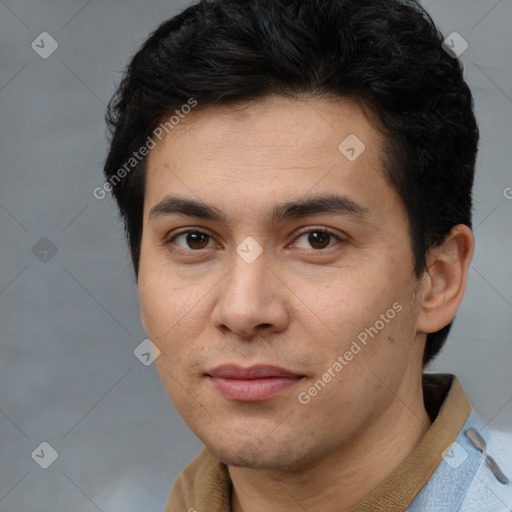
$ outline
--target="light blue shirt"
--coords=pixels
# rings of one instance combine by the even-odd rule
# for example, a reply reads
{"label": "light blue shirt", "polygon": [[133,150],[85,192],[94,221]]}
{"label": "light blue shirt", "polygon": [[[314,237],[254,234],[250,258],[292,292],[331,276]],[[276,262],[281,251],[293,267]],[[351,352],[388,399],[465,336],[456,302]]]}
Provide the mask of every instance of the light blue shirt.
{"label": "light blue shirt", "polygon": [[405,512],[512,512],[512,433],[489,428],[473,409],[455,441],[443,455],[443,460]]}

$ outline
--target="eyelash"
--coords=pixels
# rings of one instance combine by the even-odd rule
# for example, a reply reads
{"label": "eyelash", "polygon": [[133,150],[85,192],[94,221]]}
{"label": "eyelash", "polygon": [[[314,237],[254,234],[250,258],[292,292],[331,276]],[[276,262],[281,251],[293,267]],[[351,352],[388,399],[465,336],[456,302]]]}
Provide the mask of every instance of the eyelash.
{"label": "eyelash", "polygon": [[[324,228],[310,228],[297,234],[294,241],[306,234],[316,232],[336,238],[338,243],[343,243],[344,239],[328,229]],[[176,245],[172,242],[179,236],[192,233],[197,234],[204,235],[210,239],[214,239],[212,236],[198,229],[187,229],[174,234],[171,238],[170,238],[163,243],[166,246]],[[199,249],[184,249],[181,247],[177,246],[177,249],[172,246],[172,250],[197,253],[207,250],[209,248]],[[321,252],[325,252],[337,245],[335,244],[322,249],[310,249],[310,251],[318,253]]]}

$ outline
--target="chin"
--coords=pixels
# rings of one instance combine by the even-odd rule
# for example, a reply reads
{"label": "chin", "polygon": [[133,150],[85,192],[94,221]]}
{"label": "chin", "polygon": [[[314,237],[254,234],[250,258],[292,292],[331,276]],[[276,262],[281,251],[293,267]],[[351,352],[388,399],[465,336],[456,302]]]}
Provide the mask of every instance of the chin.
{"label": "chin", "polygon": [[236,440],[232,440],[226,445],[220,446],[218,443],[214,445],[210,442],[205,444],[212,454],[219,460],[225,464],[233,467],[256,468],[260,469],[274,467],[267,453],[269,448],[259,448],[253,441],[249,440],[245,441],[241,439]]}
{"label": "chin", "polygon": [[250,440],[246,441],[239,440],[238,442],[232,442],[228,447],[208,444],[204,443],[216,459],[229,466],[242,468],[261,469],[285,470],[289,471],[298,470],[309,462],[306,460],[314,457],[308,457],[300,454],[296,451],[291,451],[281,446],[281,449],[274,446],[264,446],[260,447]]}

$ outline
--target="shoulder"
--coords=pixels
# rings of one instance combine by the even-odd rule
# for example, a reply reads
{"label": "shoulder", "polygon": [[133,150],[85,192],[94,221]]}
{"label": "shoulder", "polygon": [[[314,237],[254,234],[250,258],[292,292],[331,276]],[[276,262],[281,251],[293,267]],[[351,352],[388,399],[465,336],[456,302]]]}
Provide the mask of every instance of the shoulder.
{"label": "shoulder", "polygon": [[444,450],[440,464],[413,501],[406,512],[510,512],[512,508],[512,431],[504,431],[490,428],[473,410],[453,443]]}
{"label": "shoulder", "polygon": [[484,428],[478,432],[475,442],[479,442],[478,436],[484,441],[485,445],[477,447],[481,454],[479,465],[461,507],[461,512],[468,512],[476,510],[480,512],[509,512],[512,508],[512,431],[505,431],[488,428]]}

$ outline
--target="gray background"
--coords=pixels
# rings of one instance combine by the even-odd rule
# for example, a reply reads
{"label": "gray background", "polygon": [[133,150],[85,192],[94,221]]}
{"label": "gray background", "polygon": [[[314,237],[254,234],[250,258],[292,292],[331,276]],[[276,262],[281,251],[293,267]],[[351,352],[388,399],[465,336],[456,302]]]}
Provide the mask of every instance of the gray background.
{"label": "gray background", "polygon": [[[172,480],[202,446],[175,412],[161,386],[154,366],[144,366],[132,353],[145,336],[139,320],[138,300],[122,229],[112,199],[96,200],[91,191],[102,184],[101,168],[107,151],[103,114],[123,68],[152,29],[188,4],[172,1],[0,0],[0,327],[0,512],[53,511],[162,511]],[[511,248],[512,176],[510,171],[512,120],[511,0],[454,0],[424,2],[445,36],[456,30],[470,45],[461,57],[474,96],[482,137],[475,194],[475,233],[477,248],[469,276],[468,288],[447,347],[429,371],[455,372],[480,415],[494,427],[509,428],[512,424],[512,295]],[[58,459],[47,469],[40,468],[30,455],[45,440],[58,451]],[[30,47],[33,40],[47,30],[60,46],[45,60]],[[55,255],[40,252],[50,248],[45,236],[58,248]]]}

